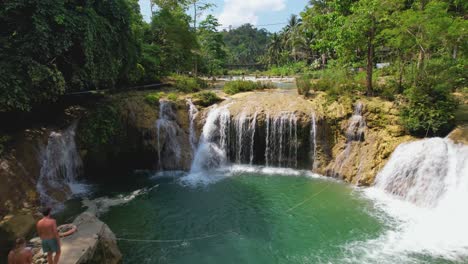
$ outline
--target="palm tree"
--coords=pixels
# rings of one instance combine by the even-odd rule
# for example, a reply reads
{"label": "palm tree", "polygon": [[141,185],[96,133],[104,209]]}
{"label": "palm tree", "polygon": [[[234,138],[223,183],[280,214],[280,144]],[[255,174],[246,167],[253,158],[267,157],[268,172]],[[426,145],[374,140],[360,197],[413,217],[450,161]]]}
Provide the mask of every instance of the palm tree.
{"label": "palm tree", "polygon": [[294,61],[297,61],[298,57],[298,51],[299,47],[303,45],[305,41],[302,33],[302,19],[297,16],[298,15],[293,14],[288,21],[288,23],[285,28],[284,31],[285,43],[290,49],[294,59]]}
{"label": "palm tree", "polygon": [[273,64],[278,65],[279,61],[279,57],[282,50],[282,42],[280,36],[276,33],[275,32],[272,36],[268,45],[268,60],[270,64]]}

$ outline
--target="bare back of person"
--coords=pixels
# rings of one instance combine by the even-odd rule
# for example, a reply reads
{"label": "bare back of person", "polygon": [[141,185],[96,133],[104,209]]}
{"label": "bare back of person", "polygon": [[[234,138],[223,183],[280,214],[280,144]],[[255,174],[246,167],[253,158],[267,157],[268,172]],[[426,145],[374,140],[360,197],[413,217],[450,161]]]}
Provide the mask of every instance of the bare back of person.
{"label": "bare back of person", "polygon": [[44,218],[38,221],[37,226],[37,231],[41,239],[42,247],[43,252],[47,253],[48,263],[51,264],[57,264],[59,260],[61,253],[60,249],[61,245],[60,238],[57,229],[56,221],[50,217],[51,208],[46,208],[43,212]]}
{"label": "bare back of person", "polygon": [[8,257],[8,264],[31,264],[32,262],[32,253],[30,249],[24,248],[20,250],[14,250],[10,251],[10,253]]}
{"label": "bare back of person", "polygon": [[42,240],[47,239],[52,239],[56,238],[56,221],[53,219],[46,217],[45,217],[38,221],[37,226],[37,230],[39,235]]}

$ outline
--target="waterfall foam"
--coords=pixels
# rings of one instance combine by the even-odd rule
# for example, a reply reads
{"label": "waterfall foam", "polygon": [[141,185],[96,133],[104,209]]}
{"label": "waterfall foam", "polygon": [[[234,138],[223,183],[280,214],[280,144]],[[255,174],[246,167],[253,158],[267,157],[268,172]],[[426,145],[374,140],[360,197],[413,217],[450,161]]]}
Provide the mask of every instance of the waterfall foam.
{"label": "waterfall foam", "polygon": [[86,193],[87,191],[86,185],[80,184],[77,180],[82,168],[82,161],[77,149],[75,141],[75,131],[78,123],[73,123],[70,127],[63,131],[50,133],[47,145],[41,153],[41,164],[40,175],[36,186],[40,196],[42,204],[56,208],[62,208],[61,201],[69,198],[74,195]]}
{"label": "waterfall foam", "polygon": [[377,176],[375,186],[365,191],[366,195],[375,200],[377,205],[396,222],[396,226],[378,238],[349,246],[356,255],[364,255],[364,258],[381,260],[380,263],[426,263],[417,255],[428,255],[453,261],[466,263],[468,256],[468,213],[465,209],[465,203],[468,199],[468,145],[457,145],[448,139],[436,138],[431,138],[400,145],[394,152],[385,167]]}

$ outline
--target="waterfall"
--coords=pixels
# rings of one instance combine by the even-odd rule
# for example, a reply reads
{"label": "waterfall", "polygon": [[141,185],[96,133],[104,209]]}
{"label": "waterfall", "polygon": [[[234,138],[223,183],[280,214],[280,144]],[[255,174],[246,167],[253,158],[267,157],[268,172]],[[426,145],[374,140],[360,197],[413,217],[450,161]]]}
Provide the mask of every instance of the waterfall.
{"label": "waterfall", "polygon": [[394,263],[425,263],[414,259],[419,254],[424,254],[457,262],[465,262],[468,255],[468,212],[465,207],[468,200],[468,146],[455,144],[450,139],[430,138],[413,142],[401,144],[393,153],[389,161],[377,176],[374,188],[366,189],[366,195],[375,200],[378,207],[397,220],[397,226],[380,237],[358,245],[352,250],[361,249],[367,257],[380,256],[384,259],[392,259]]}
{"label": "waterfall", "polygon": [[316,138],[317,136],[316,117],[316,113],[312,113],[311,118],[311,129],[310,134],[311,138],[310,142],[313,144],[312,149],[312,167],[314,170],[317,166],[316,162],[317,146]]}
{"label": "waterfall", "polygon": [[453,143],[448,139],[433,138],[402,144],[395,150],[386,166],[377,176],[375,186],[406,201],[414,203],[421,206],[432,207],[437,207],[444,196],[455,194],[459,185],[463,183],[468,191],[468,147],[461,147]]}
{"label": "waterfall", "polygon": [[57,207],[61,207],[61,202],[71,197],[72,195],[86,192],[85,186],[77,182],[77,178],[81,172],[82,166],[82,161],[78,152],[75,141],[75,131],[78,124],[74,123],[64,131],[51,132],[48,139],[47,146],[41,152],[41,164],[40,175],[36,186],[40,195],[41,202],[48,206]]}
{"label": "waterfall", "polygon": [[175,106],[173,102],[164,100],[160,100],[159,118],[156,122],[157,140],[158,163],[159,169],[164,169],[164,165],[172,164],[176,164],[180,162],[181,156],[181,148],[177,136],[180,132],[181,129],[177,123],[176,118]]}
{"label": "waterfall", "polygon": [[250,125],[249,130],[251,131],[250,142],[250,157],[249,164],[252,165],[254,160],[254,154],[255,134],[256,128],[257,116],[258,112],[256,111],[254,114],[252,121]]}
{"label": "waterfall", "polygon": [[195,130],[195,120],[198,114],[198,110],[194,104],[193,103],[191,99],[189,99],[188,98],[187,103],[189,106],[189,122],[190,120],[189,127],[189,137],[192,150],[193,155],[194,154],[196,150],[197,144],[197,138]]}
{"label": "waterfall", "polygon": [[265,158],[267,166],[276,166],[280,167],[284,166],[293,167],[297,167],[297,151],[298,147],[297,130],[297,119],[294,113],[284,112],[271,118],[268,114],[266,120],[266,139]]}
{"label": "waterfall", "polygon": [[197,173],[208,170],[218,168],[228,163],[228,154],[227,150],[229,145],[230,135],[230,125],[231,119],[229,110],[227,106],[218,107],[214,106],[209,112],[205,123],[197,150],[191,168],[191,173]]}
{"label": "waterfall", "polygon": [[239,164],[243,164],[247,163],[252,164],[254,160],[254,152],[255,136],[257,116],[258,112],[256,111],[253,116],[249,116],[244,112],[240,113],[238,116],[234,117],[234,123],[233,132],[235,136],[236,140],[232,146],[232,151],[236,153],[235,162]]}
{"label": "waterfall", "polygon": [[349,159],[354,146],[353,147],[353,142],[363,142],[365,134],[365,130],[367,127],[365,119],[362,114],[363,109],[364,105],[360,102],[357,102],[354,107],[354,112],[348,122],[348,126],[345,132],[346,140],[346,145],[344,150],[336,157],[334,165],[332,171],[332,176],[337,177],[341,177],[342,170],[347,163]]}

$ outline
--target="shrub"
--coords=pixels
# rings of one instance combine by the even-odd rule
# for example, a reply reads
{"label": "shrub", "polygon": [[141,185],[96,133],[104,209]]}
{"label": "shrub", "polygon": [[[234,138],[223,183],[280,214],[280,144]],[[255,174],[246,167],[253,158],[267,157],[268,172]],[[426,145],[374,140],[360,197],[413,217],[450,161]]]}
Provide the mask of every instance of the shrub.
{"label": "shrub", "polygon": [[299,78],[296,78],[296,84],[298,91],[299,94],[302,95],[307,96],[309,93],[312,87],[311,78],[307,76],[303,76]]}
{"label": "shrub", "polygon": [[203,91],[205,92],[200,92],[196,94],[195,94],[194,98],[197,99],[197,104],[206,107],[212,105],[222,100],[221,98],[217,96],[214,92],[208,91]]}
{"label": "shrub", "polygon": [[159,92],[155,93],[151,93],[145,96],[145,101],[151,104],[155,104],[159,103],[159,100],[165,95],[164,92]]}
{"label": "shrub", "polygon": [[178,97],[179,96],[175,93],[170,93],[169,95],[168,93],[167,99],[171,101],[177,101]]}
{"label": "shrub", "polygon": [[196,77],[192,77],[181,75],[174,75],[172,77],[174,81],[174,87],[180,92],[186,93],[190,93],[197,92],[203,89],[208,87],[208,86],[207,82],[201,79]]}
{"label": "shrub", "polygon": [[412,134],[418,136],[431,136],[435,135],[442,136],[446,135],[455,125],[455,114],[458,104],[449,91],[427,84],[424,86],[411,88],[404,92],[409,103],[401,110],[401,120],[406,129]]}
{"label": "shrub", "polygon": [[239,80],[235,80],[237,81],[231,81],[226,83],[223,89],[224,92],[231,95],[242,92],[254,91],[255,90],[260,90],[274,87],[274,86],[271,82],[267,82],[263,83],[259,81],[258,82]]}

